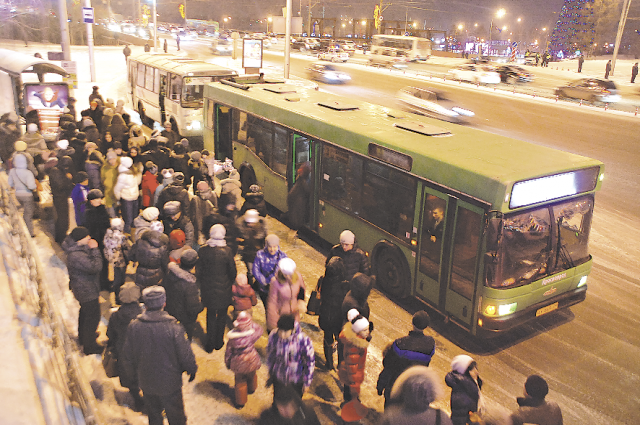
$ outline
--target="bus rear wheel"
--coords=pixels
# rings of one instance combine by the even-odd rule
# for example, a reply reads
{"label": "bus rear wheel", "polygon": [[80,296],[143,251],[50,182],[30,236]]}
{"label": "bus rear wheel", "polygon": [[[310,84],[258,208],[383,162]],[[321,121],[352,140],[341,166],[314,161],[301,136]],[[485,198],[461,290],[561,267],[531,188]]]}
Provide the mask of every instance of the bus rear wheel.
{"label": "bus rear wheel", "polygon": [[398,247],[388,242],[383,242],[374,249],[375,254],[373,259],[374,265],[374,270],[378,284],[383,291],[393,297],[402,298],[408,295],[410,274],[408,265],[403,253]]}

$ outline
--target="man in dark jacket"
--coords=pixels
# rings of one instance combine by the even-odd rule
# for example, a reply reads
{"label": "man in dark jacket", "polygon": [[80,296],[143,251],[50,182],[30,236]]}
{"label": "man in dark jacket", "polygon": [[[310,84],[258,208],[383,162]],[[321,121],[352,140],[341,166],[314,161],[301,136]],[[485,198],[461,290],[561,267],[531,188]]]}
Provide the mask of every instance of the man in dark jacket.
{"label": "man in dark jacket", "polygon": [[190,200],[188,192],[184,187],[184,174],[180,172],[176,172],[173,176],[173,182],[162,190],[159,195],[155,206],[161,210],[168,201],[176,201],[180,202],[180,206],[183,216],[190,217]]}
{"label": "man in dark jacket", "polygon": [[199,259],[196,265],[196,276],[200,286],[203,305],[207,308],[207,333],[205,349],[208,353],[222,348],[224,344],[224,334],[227,316],[227,310],[232,300],[232,287],[236,277],[237,271],[232,250],[227,245],[225,239],[225,229],[223,225],[217,224],[211,227],[209,241],[199,249]]}
{"label": "man in dark jacket", "polygon": [[170,157],[169,152],[164,150],[158,146],[158,140],[152,138],[147,145],[147,149],[142,155],[142,162],[146,163],[147,161],[151,161],[156,164],[159,170],[167,169],[170,168]]}
{"label": "man in dark jacket", "polygon": [[[355,239],[355,235],[349,230],[344,230],[340,235],[340,244],[333,246],[330,251],[326,261],[325,267],[331,257],[337,256],[343,259],[346,272],[345,280],[351,280],[354,275],[359,272],[369,276],[370,274],[370,267],[368,259],[366,255],[362,249],[358,248]],[[345,321],[346,319],[346,312],[345,314]]]}
{"label": "man in dark jacket", "polygon": [[146,309],[144,313],[132,321],[128,328],[123,351],[124,366],[129,376],[135,377],[142,392],[150,425],[162,425],[164,411],[170,425],[186,425],[186,420],[182,391],[182,372],[188,372],[191,382],[196,378],[197,366],[189,340],[186,338],[184,329],[174,318],[163,310],[166,302],[165,289],[159,286],[152,286],[145,289],[142,294]]}
{"label": "man in dark jacket", "polygon": [[185,245],[193,247],[196,241],[194,227],[189,218],[182,213],[180,201],[169,201],[163,205],[163,218],[164,232],[168,237],[173,230],[182,230],[185,235]]}
{"label": "man in dark jacket", "polygon": [[104,203],[104,195],[100,189],[91,189],[87,195],[87,205],[85,213],[85,218],[86,226],[92,238],[97,241],[102,257],[104,265],[100,275],[100,281],[101,289],[111,291],[111,285],[108,278],[108,263],[104,256],[104,238],[107,231],[110,227],[110,217]]}
{"label": "man in dark jacket", "polygon": [[166,311],[180,322],[185,329],[189,340],[191,340],[198,314],[204,309],[200,299],[200,295],[195,276],[193,270],[198,259],[198,255],[194,249],[185,249],[180,256],[180,263],[169,262],[167,276],[163,280],[163,285],[166,291],[167,297]]}
{"label": "man in dark jacket", "polygon": [[67,255],[67,268],[69,276],[69,287],[80,305],[78,324],[78,336],[79,344],[83,346],[83,351],[86,355],[102,353],[102,347],[96,342],[97,328],[101,317],[99,301],[100,286],[99,275],[102,268],[102,257],[96,241],[92,239],[87,229],[83,227],[76,227],[64,241],[61,246]]}
{"label": "man in dark jacket", "polygon": [[413,328],[407,336],[395,340],[387,349],[384,355],[383,362],[383,369],[379,376],[377,384],[377,390],[379,395],[385,394],[385,408],[388,404],[390,399],[391,390],[396,380],[400,374],[410,367],[418,365],[429,366],[431,360],[435,352],[435,342],[432,337],[424,334],[424,330],[429,326],[430,320],[428,314],[424,311],[419,311],[413,315],[412,322]]}
{"label": "man in dark jacket", "polygon": [[56,213],[55,228],[55,242],[61,244],[65,238],[69,227],[69,208],[68,199],[74,186],[72,179],[73,160],[67,156],[63,156],[58,163],[55,159],[50,160],[44,165],[47,169],[49,165],[53,165],[49,170],[49,179],[53,200],[53,205]]}
{"label": "man in dark jacket", "polygon": [[168,264],[169,250],[169,239],[163,232],[163,227],[161,222],[152,222],[148,230],[144,231],[136,241],[130,251],[129,256],[130,260],[138,263],[135,280],[136,284],[142,289],[154,285],[159,285],[163,278]]}
{"label": "man in dark jacket", "polygon": [[511,414],[511,418],[513,425],[522,425],[526,423],[530,423],[550,425],[563,425],[562,413],[557,403],[545,400],[549,390],[547,382],[541,377],[537,375],[532,375],[527,378],[524,388],[524,397],[518,397],[517,401],[519,408]]}
{"label": "man in dark jacket", "polygon": [[303,402],[298,394],[292,385],[282,386],[280,391],[274,393],[274,403],[266,410],[262,412],[258,422],[259,425],[320,425],[320,422],[314,410]]}

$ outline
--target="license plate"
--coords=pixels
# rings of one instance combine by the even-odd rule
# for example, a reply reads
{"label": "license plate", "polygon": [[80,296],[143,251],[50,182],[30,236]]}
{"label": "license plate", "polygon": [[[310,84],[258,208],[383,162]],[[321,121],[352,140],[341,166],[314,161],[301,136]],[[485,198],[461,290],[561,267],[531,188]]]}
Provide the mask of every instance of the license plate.
{"label": "license plate", "polygon": [[555,310],[559,308],[558,307],[559,303],[557,302],[542,308],[538,309],[536,312],[536,317],[540,316]]}

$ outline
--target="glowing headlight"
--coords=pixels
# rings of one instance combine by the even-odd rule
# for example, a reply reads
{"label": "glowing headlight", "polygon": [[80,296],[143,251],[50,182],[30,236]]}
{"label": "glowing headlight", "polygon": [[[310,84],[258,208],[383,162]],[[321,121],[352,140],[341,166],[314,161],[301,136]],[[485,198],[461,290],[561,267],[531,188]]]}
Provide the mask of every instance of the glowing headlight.
{"label": "glowing headlight", "polygon": [[514,313],[515,312],[517,307],[517,303],[513,303],[509,304],[499,305],[498,310],[498,316],[502,316]]}
{"label": "glowing headlight", "polygon": [[186,128],[189,130],[196,130],[196,131],[201,129],[201,123],[202,122],[198,121],[187,122]]}
{"label": "glowing headlight", "polygon": [[484,314],[484,315],[489,316],[494,316],[496,313],[496,306],[494,305],[488,305],[485,307]]}
{"label": "glowing headlight", "polygon": [[583,286],[587,283],[587,276],[582,276],[577,286],[579,288]]}

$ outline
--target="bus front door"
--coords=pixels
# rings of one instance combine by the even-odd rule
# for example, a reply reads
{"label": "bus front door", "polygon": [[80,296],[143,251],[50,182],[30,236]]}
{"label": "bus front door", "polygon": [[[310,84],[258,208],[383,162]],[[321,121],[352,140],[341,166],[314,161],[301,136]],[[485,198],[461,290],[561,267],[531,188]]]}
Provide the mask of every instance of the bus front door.
{"label": "bus front door", "polygon": [[160,70],[160,77],[159,94],[158,103],[160,111],[161,121],[162,125],[166,121],[165,106],[165,99],[167,94],[168,88],[168,73]]}

